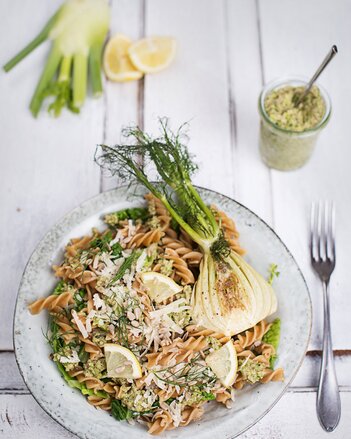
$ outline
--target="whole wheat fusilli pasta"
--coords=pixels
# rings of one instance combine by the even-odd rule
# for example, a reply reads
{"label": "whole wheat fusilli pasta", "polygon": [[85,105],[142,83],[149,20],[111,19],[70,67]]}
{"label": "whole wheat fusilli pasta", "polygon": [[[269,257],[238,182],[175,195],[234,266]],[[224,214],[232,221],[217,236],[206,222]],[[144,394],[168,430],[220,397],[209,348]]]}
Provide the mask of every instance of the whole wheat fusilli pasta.
{"label": "whole wheat fusilli pasta", "polygon": [[[272,365],[277,354],[272,324],[263,320],[253,327],[233,337],[198,326],[193,322],[191,296],[198,277],[203,254],[197,245],[185,231],[175,225],[165,206],[152,194],[144,196],[149,207],[118,211],[105,216],[107,227],[103,232],[93,228],[91,235],[70,239],[62,263],[53,267],[55,275],[61,280],[51,295],[37,300],[28,307],[32,314],[36,314],[45,309],[49,312],[50,326],[47,337],[53,351],[51,357],[56,363],[60,372],[71,386],[81,390],[89,403],[98,409],[109,411],[116,417],[134,418],[148,425],[149,433],[154,435],[185,426],[201,417],[204,411],[205,402],[213,400],[230,408],[236,390],[257,382],[265,383],[284,380],[284,374],[281,368],[273,370]],[[232,343],[237,355],[237,373],[230,386],[225,387],[209,361],[209,355],[214,354],[224,346]],[[230,246],[239,254],[243,253],[235,223],[223,212],[213,207],[217,221]],[[146,271],[151,278],[163,279],[167,288],[160,293],[155,285],[142,282]],[[111,363],[114,351],[120,353],[116,361]],[[172,279],[166,282],[162,276]]]}

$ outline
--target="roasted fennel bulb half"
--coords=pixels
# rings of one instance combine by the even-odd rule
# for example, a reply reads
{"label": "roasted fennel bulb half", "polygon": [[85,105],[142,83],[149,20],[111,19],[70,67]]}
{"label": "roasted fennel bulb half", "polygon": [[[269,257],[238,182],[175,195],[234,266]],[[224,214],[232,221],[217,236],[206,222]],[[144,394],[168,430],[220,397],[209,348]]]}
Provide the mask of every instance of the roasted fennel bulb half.
{"label": "roasted fennel bulb half", "polygon": [[[191,176],[197,168],[183,141],[182,128],[175,133],[171,132],[166,120],[160,120],[161,134],[156,138],[149,136],[136,127],[124,130],[125,143],[113,146],[99,145],[95,157],[98,164],[124,181],[138,181],[143,185],[155,196],[162,201],[172,217],[200,247],[203,254],[198,279],[193,289],[192,298],[192,318],[196,325],[227,335],[234,335],[249,328],[276,311],[277,307],[277,299],[272,287],[263,277],[229,246],[211,208],[204,202],[191,181]],[[155,172],[157,181],[155,184]]]}

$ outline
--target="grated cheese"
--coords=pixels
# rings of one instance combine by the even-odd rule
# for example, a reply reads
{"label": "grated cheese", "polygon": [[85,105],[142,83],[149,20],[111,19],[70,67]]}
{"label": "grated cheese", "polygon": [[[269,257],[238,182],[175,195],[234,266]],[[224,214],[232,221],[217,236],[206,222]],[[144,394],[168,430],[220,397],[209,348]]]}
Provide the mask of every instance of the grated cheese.
{"label": "grated cheese", "polygon": [[86,329],[89,334],[92,331],[91,320],[95,315],[96,314],[95,310],[91,310],[87,316],[86,321]]}
{"label": "grated cheese", "polygon": [[182,420],[181,411],[182,407],[175,399],[169,406],[169,412],[173,420],[173,423],[175,427],[178,427],[180,424]]}
{"label": "grated cheese", "polygon": [[105,311],[106,307],[105,303],[96,292],[93,296],[94,307],[98,310],[101,309],[103,311]]}
{"label": "grated cheese", "polygon": [[184,332],[184,330],[178,325],[167,315],[166,314],[163,318],[164,323],[168,324],[168,327],[174,332],[179,334],[183,334]]}
{"label": "grated cheese", "polygon": [[84,325],[81,320],[80,320],[76,311],[74,310],[72,310],[72,316],[76,324],[84,339],[88,338],[88,333]]}
{"label": "grated cheese", "polygon": [[187,310],[189,310],[191,307],[187,305],[183,305],[185,304],[186,304],[186,300],[183,298],[181,298],[167,305],[162,308],[150,312],[150,314],[151,318],[155,318],[155,319],[159,318],[164,315],[166,315],[173,312],[181,312]]}
{"label": "grated cheese", "polygon": [[147,258],[147,252],[144,250],[139,257],[136,263],[136,272],[139,273],[142,269],[144,265]]}
{"label": "grated cheese", "polygon": [[59,362],[63,364],[68,363],[79,363],[80,360],[77,352],[76,351],[72,351],[72,355],[70,356],[62,356],[59,358]]}

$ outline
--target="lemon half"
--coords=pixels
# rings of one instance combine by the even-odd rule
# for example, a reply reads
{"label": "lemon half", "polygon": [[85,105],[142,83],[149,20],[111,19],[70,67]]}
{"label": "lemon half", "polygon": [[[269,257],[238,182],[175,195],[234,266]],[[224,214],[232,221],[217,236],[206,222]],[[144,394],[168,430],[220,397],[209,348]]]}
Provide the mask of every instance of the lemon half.
{"label": "lemon half", "polygon": [[142,282],[145,287],[150,298],[156,302],[159,303],[178,293],[182,291],[183,288],[179,285],[172,279],[160,273],[154,272],[145,272],[141,274],[141,278]]}
{"label": "lemon half", "polygon": [[158,72],[168,67],[175,57],[176,49],[176,42],[174,38],[168,37],[154,36],[139,40],[130,46],[128,50],[129,57],[136,69],[144,73],[153,73]]}
{"label": "lemon half", "polygon": [[104,345],[104,350],[107,368],[107,376],[111,378],[117,378],[136,379],[142,377],[142,370],[139,362],[133,352],[126,348],[120,345],[111,343]]}
{"label": "lemon half", "polygon": [[206,363],[225,387],[231,386],[234,382],[236,377],[238,364],[237,359],[237,354],[232,340],[230,340],[219,349],[208,355],[205,359]]}
{"label": "lemon half", "polygon": [[120,34],[117,34],[109,40],[104,50],[103,63],[103,67],[106,75],[111,81],[122,82],[137,80],[143,76],[143,73],[137,70],[131,62],[128,54],[128,50],[132,43],[130,39],[124,35]]}

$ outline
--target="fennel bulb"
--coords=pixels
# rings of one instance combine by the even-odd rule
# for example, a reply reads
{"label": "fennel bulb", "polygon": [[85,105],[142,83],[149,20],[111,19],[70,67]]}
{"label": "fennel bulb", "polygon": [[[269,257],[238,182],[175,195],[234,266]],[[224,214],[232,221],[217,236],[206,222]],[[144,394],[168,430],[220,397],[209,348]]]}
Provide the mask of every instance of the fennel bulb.
{"label": "fennel bulb", "polygon": [[[227,335],[234,335],[249,328],[277,310],[277,300],[272,286],[241,257],[229,247],[222,230],[210,208],[206,205],[192,184],[191,177],[196,168],[187,149],[182,143],[181,130],[174,134],[168,129],[167,122],[161,120],[162,135],[158,138],[151,138],[137,127],[126,130],[124,134],[133,140],[132,144],[117,145],[113,147],[101,145],[96,154],[97,163],[125,180],[137,180],[161,200],[173,218],[201,248],[203,256],[200,266],[200,272],[192,294],[192,317],[195,324]],[[156,167],[159,179],[156,184],[151,181],[146,172],[146,166],[149,161]]]}

